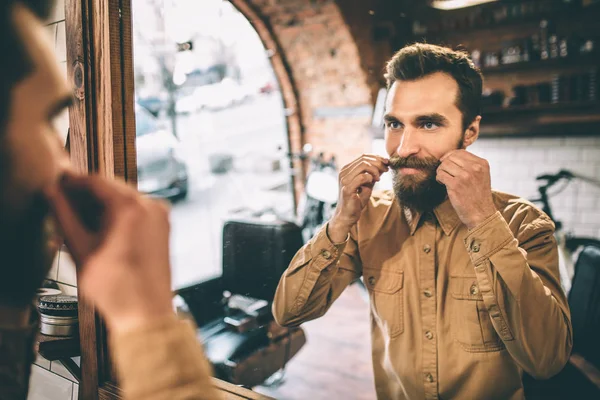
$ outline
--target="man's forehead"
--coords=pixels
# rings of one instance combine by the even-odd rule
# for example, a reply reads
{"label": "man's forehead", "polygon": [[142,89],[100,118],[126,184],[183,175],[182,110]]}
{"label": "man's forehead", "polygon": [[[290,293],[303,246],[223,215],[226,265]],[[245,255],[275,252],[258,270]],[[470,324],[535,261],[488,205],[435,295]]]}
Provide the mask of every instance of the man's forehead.
{"label": "man's forehead", "polygon": [[393,114],[396,118],[424,115],[429,115],[434,113],[443,114],[447,112],[459,111],[456,105],[458,93],[458,84],[451,76],[445,73],[435,73],[416,80],[406,81],[397,81],[391,86],[386,99],[386,112]]}
{"label": "man's forehead", "polygon": [[26,7],[18,4],[13,8],[13,21],[18,38],[24,49],[32,68],[32,74],[37,74],[42,76],[46,79],[50,79],[49,84],[57,84],[56,80],[60,81],[64,80],[59,70],[54,49],[54,45],[51,41],[49,36],[41,21]]}
{"label": "man's forehead", "polygon": [[60,69],[57,62],[53,44],[50,39],[40,20],[28,9],[21,5],[16,5],[13,11],[13,21],[16,33],[19,37],[21,43],[31,66],[31,71],[27,76],[22,83],[25,90],[34,91],[36,99],[48,104],[52,108],[54,102],[60,101],[71,94],[65,79],[64,74]]}

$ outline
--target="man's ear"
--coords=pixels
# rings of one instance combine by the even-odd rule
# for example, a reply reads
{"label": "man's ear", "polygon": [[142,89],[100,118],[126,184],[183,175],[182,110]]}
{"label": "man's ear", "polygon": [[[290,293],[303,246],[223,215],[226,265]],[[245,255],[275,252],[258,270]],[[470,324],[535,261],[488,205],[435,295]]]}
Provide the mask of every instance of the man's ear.
{"label": "man's ear", "polygon": [[466,130],[464,134],[463,149],[465,149],[472,145],[479,137],[480,127],[481,116],[479,114],[469,126]]}

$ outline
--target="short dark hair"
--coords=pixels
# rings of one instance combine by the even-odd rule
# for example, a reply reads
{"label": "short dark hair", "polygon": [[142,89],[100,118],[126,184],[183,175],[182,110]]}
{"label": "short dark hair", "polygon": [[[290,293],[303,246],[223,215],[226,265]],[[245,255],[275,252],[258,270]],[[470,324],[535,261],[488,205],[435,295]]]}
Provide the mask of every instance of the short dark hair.
{"label": "short dark hair", "polygon": [[29,75],[32,71],[32,65],[31,60],[24,45],[16,30],[12,15],[15,4],[21,4],[27,7],[37,16],[43,20],[47,20],[53,8],[54,4],[54,0],[2,0],[0,3],[0,53],[2,56],[0,59],[0,137],[3,133],[7,122],[10,106],[12,88],[20,81]]}
{"label": "short dark hair", "polygon": [[482,83],[483,79],[481,72],[474,64],[466,52],[445,47],[423,43],[415,43],[399,50],[387,63],[385,76],[388,90],[397,81],[409,81],[416,80],[437,72],[443,72],[449,74],[458,83],[459,93],[456,104],[462,114],[463,129],[466,129],[481,112]]}

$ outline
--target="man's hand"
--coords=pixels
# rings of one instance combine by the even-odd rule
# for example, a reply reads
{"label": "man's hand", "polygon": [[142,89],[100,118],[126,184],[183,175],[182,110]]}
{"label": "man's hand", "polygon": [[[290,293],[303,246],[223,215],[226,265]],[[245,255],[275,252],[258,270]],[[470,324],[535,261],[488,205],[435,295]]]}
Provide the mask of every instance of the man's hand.
{"label": "man's hand", "polygon": [[[172,313],[172,300],[169,260],[169,208],[162,203],[143,197],[123,182],[111,181],[96,177],[67,175],[58,189],[48,193],[67,245],[79,269],[78,286],[84,296],[94,302],[112,331],[127,331]],[[81,198],[83,193],[96,204],[97,228],[90,228],[93,224],[82,222],[88,219],[90,212],[83,212],[81,204],[76,204],[75,197]]]}
{"label": "man's hand", "polygon": [[374,185],[379,180],[381,175],[389,170],[389,160],[385,158],[375,155],[364,155],[342,168],[339,175],[339,182],[340,192],[336,209],[333,217],[329,223],[328,233],[331,240],[337,243],[343,242],[347,237],[350,230],[358,221],[371,196]]}
{"label": "man's hand", "polygon": [[440,159],[441,163],[437,170],[437,181],[445,185],[447,189],[449,198],[460,219],[469,229],[473,229],[497,211],[493,201],[489,165],[487,161],[464,150],[455,150],[446,154]]}

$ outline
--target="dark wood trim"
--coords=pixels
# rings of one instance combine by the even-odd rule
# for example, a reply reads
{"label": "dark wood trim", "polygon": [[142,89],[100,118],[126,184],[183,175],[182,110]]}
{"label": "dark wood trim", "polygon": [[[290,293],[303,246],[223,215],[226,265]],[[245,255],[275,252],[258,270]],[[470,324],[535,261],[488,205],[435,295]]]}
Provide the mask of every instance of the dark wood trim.
{"label": "dark wood trim", "polygon": [[51,361],[66,358],[80,356],[80,344],[78,336],[66,337],[57,337],[44,335],[40,333],[37,339],[38,352],[47,360]]}
{"label": "dark wood trim", "polygon": [[[70,150],[73,163],[80,172],[95,173],[111,178],[115,176],[136,182],[135,154],[135,122],[133,98],[133,76],[131,42],[131,14],[130,0],[65,0],[65,9],[67,45],[67,65],[68,75],[74,87],[75,103],[70,109]],[[106,348],[106,330],[94,307],[79,293],[79,311],[82,379],[79,398],[95,400],[101,395],[98,389],[113,383],[114,377]]]}
{"label": "dark wood trim", "polygon": [[99,396],[99,400],[117,400],[124,399],[120,389],[116,385],[111,383],[106,383],[103,387],[99,388],[98,392]]}
{"label": "dark wood trim", "polygon": [[223,399],[228,400],[275,400],[270,397],[263,395],[245,388],[214,378],[212,380],[213,385],[217,388]]}
{"label": "dark wood trim", "polygon": [[[65,23],[67,43],[67,73],[74,90],[74,103],[69,110],[69,121],[70,125],[69,138],[71,161],[78,171],[82,173],[98,171],[97,142],[92,124],[94,101],[93,80],[94,66],[89,47],[90,40],[89,5],[87,1],[77,0],[65,0]],[[98,382],[97,367],[96,336],[96,318],[94,308],[79,292],[79,325],[82,379],[80,383],[79,397],[83,399],[96,399]]]}

